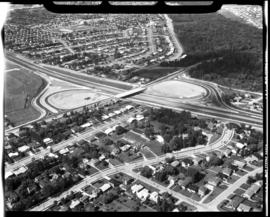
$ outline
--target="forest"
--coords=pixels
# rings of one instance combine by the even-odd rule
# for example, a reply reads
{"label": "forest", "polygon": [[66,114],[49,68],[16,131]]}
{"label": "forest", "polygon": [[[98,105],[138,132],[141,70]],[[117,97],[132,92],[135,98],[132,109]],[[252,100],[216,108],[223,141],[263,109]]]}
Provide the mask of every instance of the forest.
{"label": "forest", "polygon": [[[162,66],[185,67],[201,63],[191,70],[191,76],[197,78],[215,82],[221,84],[248,90],[257,91],[261,91],[263,82],[263,37],[262,30],[256,28],[250,25],[228,19],[217,13],[209,14],[192,14],[170,15],[174,22],[175,32],[187,55],[185,59],[168,62],[164,62],[160,64]],[[208,62],[205,60],[214,60]]]}

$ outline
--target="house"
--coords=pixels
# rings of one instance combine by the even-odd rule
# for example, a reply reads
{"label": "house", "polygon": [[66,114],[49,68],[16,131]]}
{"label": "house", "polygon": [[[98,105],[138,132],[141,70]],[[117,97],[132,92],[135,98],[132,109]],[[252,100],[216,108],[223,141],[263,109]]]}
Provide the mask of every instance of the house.
{"label": "house", "polygon": [[171,165],[171,166],[176,167],[180,164],[180,162],[176,160],[172,162]]}
{"label": "house", "polygon": [[208,191],[208,188],[205,186],[203,185],[199,187],[198,192],[199,196],[202,197],[206,195]]}
{"label": "house", "polygon": [[227,157],[229,157],[230,156],[232,152],[231,149],[227,149],[224,151],[224,155]]}
{"label": "house", "polygon": [[80,126],[80,127],[85,128],[93,126],[92,125],[92,123],[88,123],[90,122],[86,123]]}
{"label": "house", "polygon": [[128,110],[130,110],[134,108],[133,106],[129,105],[128,104],[125,108]]}
{"label": "house", "polygon": [[106,159],[103,153],[98,159],[100,160],[98,161],[101,161],[105,159]]}
{"label": "house", "polygon": [[8,172],[5,172],[5,179],[7,179],[9,177],[14,175],[14,173],[10,171],[6,171]]}
{"label": "house", "polygon": [[201,163],[204,159],[203,157],[195,156],[194,155],[193,161],[194,165],[197,165]]}
{"label": "house", "polygon": [[155,191],[151,193],[149,199],[155,202],[156,204],[158,202],[159,194]]}
{"label": "house", "polygon": [[114,129],[113,128],[109,128],[105,130],[104,133],[108,135],[109,135],[114,132]]}
{"label": "house", "polygon": [[112,187],[110,183],[105,183],[104,185],[99,188],[103,193],[110,189]]}
{"label": "house", "polygon": [[29,169],[26,167],[21,167],[17,169],[12,172],[17,176],[20,174],[24,173]]}
{"label": "house", "polygon": [[11,158],[18,157],[19,155],[19,153],[17,152],[12,153],[12,152],[7,155]]}
{"label": "house", "polygon": [[50,138],[47,138],[43,139],[43,142],[47,145],[51,145],[53,142],[54,141]]}
{"label": "house", "polygon": [[232,150],[231,150],[233,154],[237,155],[236,154],[238,153],[239,149],[237,148],[232,148]]}
{"label": "house", "polygon": [[193,193],[197,193],[198,191],[198,186],[193,184],[189,184],[186,189],[190,192]]}
{"label": "house", "polygon": [[150,195],[148,189],[144,188],[143,190],[137,192],[136,194],[139,199],[143,201],[145,201],[149,196]]}
{"label": "house", "polygon": [[142,115],[136,115],[136,120],[139,121],[144,120],[144,116]]}
{"label": "house", "polygon": [[258,192],[261,187],[261,183],[259,182],[257,182],[255,183],[249,187],[243,195],[243,197],[245,197],[249,199],[255,194]]}
{"label": "house", "polygon": [[208,181],[208,184],[212,185],[216,187],[217,186],[221,183],[221,179],[218,177],[210,177]]}
{"label": "house", "polygon": [[132,147],[128,144],[125,145],[121,147],[120,146],[121,151],[125,152],[126,151],[127,151]]}
{"label": "house", "polygon": [[233,164],[239,168],[244,168],[247,164],[247,162],[245,161],[234,160]]}
{"label": "house", "polygon": [[89,196],[88,195],[84,195],[84,196],[80,198],[80,202],[85,203],[89,198]]}
{"label": "house", "polygon": [[231,169],[227,167],[223,169],[222,172],[223,174],[229,177],[231,176],[233,172],[232,169]]}
{"label": "house", "polygon": [[182,167],[186,167],[185,168],[190,166],[193,165],[193,161],[191,159],[187,158],[186,158],[182,160],[181,163]]}
{"label": "house", "polygon": [[131,117],[126,121],[130,124],[137,119],[135,118]]}
{"label": "house", "polygon": [[235,209],[243,202],[244,198],[238,195],[235,195],[231,200],[230,204],[229,205],[233,208]]}
{"label": "house", "polygon": [[239,149],[244,149],[242,148],[246,147],[246,144],[243,144],[238,142],[234,145]]}
{"label": "house", "polygon": [[192,179],[191,177],[187,177],[183,180],[180,180],[179,179],[178,184],[182,189],[186,189],[186,187],[191,183]]}
{"label": "house", "polygon": [[68,153],[69,151],[69,150],[66,146],[66,148],[60,150],[59,153],[62,155],[64,155]]}
{"label": "house", "polygon": [[207,183],[207,184],[204,185],[205,187],[211,191],[212,191],[216,188],[212,185]]}
{"label": "house", "polygon": [[250,212],[251,208],[251,207],[245,204],[242,203],[238,206],[237,211],[242,212]]}
{"label": "house", "polygon": [[80,204],[80,201],[78,200],[72,200],[70,206],[69,205],[70,209],[76,208],[75,207]]}
{"label": "house", "polygon": [[18,151],[23,153],[29,150],[30,148],[31,147],[25,145],[20,147],[19,146]]}
{"label": "house", "polygon": [[120,153],[120,149],[118,148],[114,148],[111,153],[111,154],[115,156],[116,155]]}
{"label": "house", "polygon": [[138,185],[136,184],[132,186],[131,189],[131,190],[133,194],[136,193],[144,188],[141,184]]}

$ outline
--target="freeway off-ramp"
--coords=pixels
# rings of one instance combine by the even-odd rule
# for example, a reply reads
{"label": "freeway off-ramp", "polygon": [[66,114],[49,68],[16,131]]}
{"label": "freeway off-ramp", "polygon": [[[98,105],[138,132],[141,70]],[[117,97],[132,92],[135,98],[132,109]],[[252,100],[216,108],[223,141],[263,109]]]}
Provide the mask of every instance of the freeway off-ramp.
{"label": "freeway off-ramp", "polygon": [[[210,117],[214,117],[232,121],[233,122],[244,123],[256,126],[257,127],[262,128],[263,122],[262,117],[254,113],[255,117],[250,113],[248,114],[243,112],[235,114],[235,110],[224,110],[224,108],[220,109],[216,107],[208,107],[201,105],[189,104],[178,101],[175,98],[172,102],[168,97],[159,97],[142,93],[137,95],[129,97],[129,99],[146,104],[151,105],[157,106],[168,107],[175,109],[183,109],[191,111],[191,112]],[[46,69],[39,66],[38,65],[24,59],[21,59],[14,55],[10,53],[6,54],[6,58],[22,66],[31,70],[41,72],[50,76],[58,78],[73,83],[82,85],[88,87],[94,87],[102,90],[113,95],[116,95],[128,90],[119,88],[117,81],[114,85],[111,81],[107,84],[105,80],[102,85],[100,82],[94,81],[90,77],[86,79],[85,76],[72,74],[65,74],[63,70],[62,73],[58,71],[56,72],[52,70]],[[212,93],[219,98],[216,100],[220,101],[219,92]]]}
{"label": "freeway off-ramp", "polygon": [[[126,173],[137,179],[154,186],[163,191],[167,191],[179,200],[186,201],[197,207],[198,211],[217,211],[216,207],[210,207],[193,200],[181,194],[167,188],[157,183],[143,177],[133,172],[133,169],[147,165],[151,165],[163,161],[167,157],[166,153],[165,155],[160,156],[150,160],[140,160],[130,163],[126,164],[122,164],[113,168],[108,168],[100,172],[88,176],[79,183],[68,190],[64,192],[59,196],[55,198],[51,198],[43,203],[29,210],[32,211],[43,211],[49,208],[53,203],[68,195],[72,191],[80,191],[81,188],[93,182],[106,176],[122,172]],[[208,145],[209,146],[194,147],[187,150],[182,150],[177,152],[173,154],[177,160],[178,159],[184,158],[187,156],[191,156],[195,154],[205,153],[213,151],[218,149],[228,144],[232,139],[234,134],[234,130],[229,130],[225,128],[220,139],[213,143]]]}

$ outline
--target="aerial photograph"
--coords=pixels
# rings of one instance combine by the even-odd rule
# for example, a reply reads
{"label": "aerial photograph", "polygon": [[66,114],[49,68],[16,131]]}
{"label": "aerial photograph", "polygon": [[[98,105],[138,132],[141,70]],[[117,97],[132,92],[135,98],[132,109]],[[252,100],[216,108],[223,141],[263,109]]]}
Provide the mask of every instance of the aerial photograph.
{"label": "aerial photograph", "polygon": [[[71,212],[256,212],[264,215],[268,199],[265,194],[266,182],[264,167],[266,146],[264,131],[264,69],[264,5],[223,5],[218,11],[210,13],[163,14],[157,13],[122,13],[53,13],[41,4],[14,4],[10,6],[2,31],[5,67],[4,73],[3,118],[3,185],[4,211],[9,214],[14,211]],[[173,7],[177,2],[166,2]]]}

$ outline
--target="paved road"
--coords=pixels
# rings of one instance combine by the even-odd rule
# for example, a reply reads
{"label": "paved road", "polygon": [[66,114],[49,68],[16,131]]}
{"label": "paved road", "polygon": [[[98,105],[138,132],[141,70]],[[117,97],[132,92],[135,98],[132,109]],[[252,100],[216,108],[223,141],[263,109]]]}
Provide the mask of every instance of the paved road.
{"label": "paved road", "polygon": [[248,177],[249,176],[253,176],[257,173],[259,173],[263,172],[263,168],[256,168],[256,169],[250,172],[249,172],[245,175],[240,178],[234,183],[229,186],[229,188],[228,188],[220,194],[212,201],[206,204],[210,207],[216,211],[220,211],[217,208],[218,204],[219,204],[224,200],[238,188],[244,183],[247,181]]}
{"label": "paved road", "polygon": [[[215,108],[208,107],[204,106],[184,103],[180,102],[175,99],[171,103],[169,98],[165,97],[149,95],[144,93],[133,96],[128,99],[139,102],[150,105],[166,107],[178,110],[187,110],[205,116],[219,118],[232,121],[232,122],[236,122],[250,124],[258,127],[262,127],[262,120],[258,120],[258,117],[253,117],[249,115],[241,113],[237,114],[233,114],[234,111],[230,110],[226,111]],[[11,57],[11,59],[19,64],[32,69],[33,70],[38,70],[42,72],[51,76],[59,78],[70,82],[75,83],[89,87],[95,87],[104,91],[113,94],[111,95],[116,95],[124,91],[123,89],[116,87],[106,86],[110,84],[109,83],[106,85],[89,81],[80,77],[76,77],[75,75],[70,76],[59,72],[55,72],[51,70],[44,69],[19,59]]]}
{"label": "paved road", "polygon": [[[133,169],[147,165],[151,165],[163,161],[167,156],[166,154],[147,161],[143,159],[138,160],[131,163],[127,163],[119,165],[113,168],[108,168],[100,172],[91,175],[82,180],[79,184],[75,185],[67,191],[62,193],[59,197],[55,198],[51,198],[45,202],[31,209],[31,211],[42,211],[47,210],[49,206],[53,204],[55,200],[59,200],[67,195],[72,191],[79,191],[83,187],[103,177],[108,175],[113,174],[124,171],[129,171],[134,177]],[[215,150],[224,146],[228,144],[233,137],[234,133],[234,130],[225,129],[222,134],[220,138],[215,142],[207,146],[195,147],[188,149],[179,151],[173,154],[177,160],[178,159],[188,157],[189,157],[193,154],[198,154],[207,152]],[[198,210],[206,211],[206,207],[204,205],[200,205]],[[186,197],[175,192],[178,198],[180,198],[180,195],[182,200],[186,200]],[[158,188],[167,191],[168,189]],[[174,191],[170,190],[170,193],[174,193]],[[135,178],[138,177],[137,173]],[[190,202],[194,205],[193,201]],[[146,182],[148,180],[142,180]],[[157,185],[157,183],[151,183]]]}
{"label": "paved road", "polygon": [[[125,121],[129,118],[134,115],[136,110],[134,111],[123,115],[114,119],[113,119],[109,122],[96,127],[92,127],[86,131],[82,133],[78,134],[78,136],[74,136],[74,135],[69,139],[59,143],[52,146],[54,152],[55,152],[64,148],[72,145],[73,143],[78,141],[82,139],[86,139],[92,136],[96,133],[102,131],[119,123]],[[33,156],[30,156],[24,158],[12,164],[8,164],[5,168],[5,172],[12,171],[24,165],[31,163],[33,157],[36,159],[38,159],[44,156],[49,153],[49,149],[43,149],[38,153]]]}

